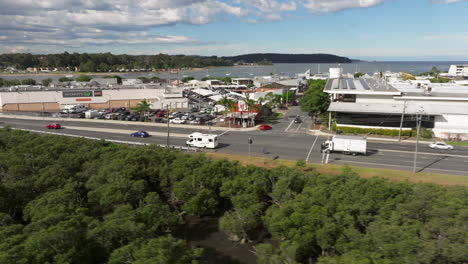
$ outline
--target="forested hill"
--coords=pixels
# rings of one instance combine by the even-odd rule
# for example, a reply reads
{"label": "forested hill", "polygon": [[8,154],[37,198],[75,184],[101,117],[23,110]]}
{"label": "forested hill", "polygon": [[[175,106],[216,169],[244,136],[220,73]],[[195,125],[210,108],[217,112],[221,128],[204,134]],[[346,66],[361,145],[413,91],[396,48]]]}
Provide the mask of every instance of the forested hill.
{"label": "forested hill", "polygon": [[71,53],[65,52],[60,54],[55,54],[37,55],[26,53],[4,54],[0,54],[0,69],[8,67],[14,67],[18,69],[25,69],[29,67],[47,67],[70,68],[79,67],[80,71],[85,72],[117,71],[121,69],[160,69],[183,68],[189,68],[225,66],[232,66],[234,62],[214,56],[209,57],[197,56],[157,54],[153,55],[130,55],[124,54],[116,55],[109,53]]}
{"label": "forested hill", "polygon": [[235,61],[242,61],[246,63],[252,63],[264,61],[268,61],[274,63],[350,63],[353,61],[346,57],[342,57],[330,54],[290,54],[268,53],[256,53],[252,54],[248,54],[229,57],[221,57],[224,59]]}

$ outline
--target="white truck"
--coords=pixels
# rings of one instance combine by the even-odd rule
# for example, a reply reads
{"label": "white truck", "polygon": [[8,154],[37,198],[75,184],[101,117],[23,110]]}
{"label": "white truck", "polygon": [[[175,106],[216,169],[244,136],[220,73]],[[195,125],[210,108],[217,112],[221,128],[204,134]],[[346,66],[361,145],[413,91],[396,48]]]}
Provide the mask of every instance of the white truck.
{"label": "white truck", "polygon": [[84,105],[78,104],[76,105],[64,105],[63,110],[62,108],[62,113],[80,113],[86,111],[86,107]]}
{"label": "white truck", "polygon": [[321,146],[321,152],[329,152],[327,153],[336,152],[340,152],[344,154],[349,154],[354,155],[361,154],[366,155],[367,151],[367,139],[363,137],[355,136],[346,136],[336,135],[330,140],[325,141]]}
{"label": "white truck", "polygon": [[217,147],[219,143],[218,141],[218,137],[217,135],[198,133],[200,132],[196,132],[189,135],[189,140],[186,141],[186,145],[189,146],[203,148],[209,148],[213,149]]}

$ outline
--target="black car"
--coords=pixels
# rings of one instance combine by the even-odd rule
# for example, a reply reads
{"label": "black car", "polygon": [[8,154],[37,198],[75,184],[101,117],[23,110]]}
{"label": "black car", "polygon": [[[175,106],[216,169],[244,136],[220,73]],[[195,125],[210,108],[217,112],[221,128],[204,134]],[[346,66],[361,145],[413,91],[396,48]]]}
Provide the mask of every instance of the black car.
{"label": "black car", "polygon": [[302,119],[298,116],[294,119],[294,123],[302,123]]}

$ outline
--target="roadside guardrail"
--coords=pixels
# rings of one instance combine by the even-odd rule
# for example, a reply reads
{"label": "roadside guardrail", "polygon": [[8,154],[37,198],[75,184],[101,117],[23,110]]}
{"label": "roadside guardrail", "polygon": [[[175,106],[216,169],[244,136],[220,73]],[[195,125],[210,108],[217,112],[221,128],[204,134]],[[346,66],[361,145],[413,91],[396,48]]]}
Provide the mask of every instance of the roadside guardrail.
{"label": "roadside guardrail", "polygon": [[167,148],[188,152],[199,152],[200,150],[201,149],[191,147],[172,145],[166,146],[168,145],[162,144],[156,144],[140,142],[139,142],[116,140],[101,138],[92,137],[76,135],[60,133],[56,132],[45,131],[17,128],[12,128],[10,129],[18,130],[27,131],[35,133],[46,134],[73,137],[88,139],[95,140],[103,140],[107,142],[110,142],[120,144],[134,145],[145,146],[156,145],[163,148]]}

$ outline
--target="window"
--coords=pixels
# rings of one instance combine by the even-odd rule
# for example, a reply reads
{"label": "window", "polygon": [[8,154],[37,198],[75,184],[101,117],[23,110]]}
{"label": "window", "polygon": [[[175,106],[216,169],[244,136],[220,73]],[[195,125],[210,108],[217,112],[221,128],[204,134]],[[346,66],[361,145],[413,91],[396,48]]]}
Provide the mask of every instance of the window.
{"label": "window", "polygon": [[213,139],[209,139],[209,142],[213,142]]}
{"label": "window", "polygon": [[200,138],[196,139],[199,141],[202,141],[202,139]]}

